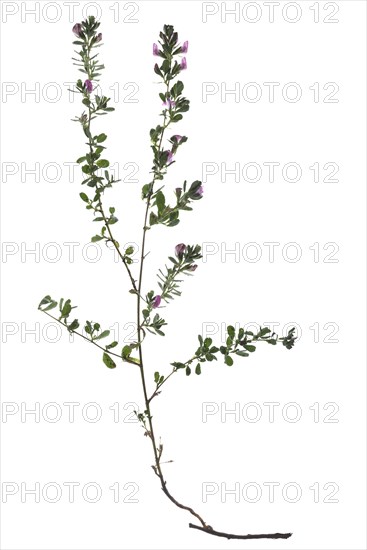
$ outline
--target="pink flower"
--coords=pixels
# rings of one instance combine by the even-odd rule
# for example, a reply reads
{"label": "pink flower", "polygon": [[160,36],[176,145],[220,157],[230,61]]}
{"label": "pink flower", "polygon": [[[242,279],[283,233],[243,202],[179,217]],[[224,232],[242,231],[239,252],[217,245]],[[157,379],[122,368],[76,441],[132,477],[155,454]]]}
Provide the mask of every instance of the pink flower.
{"label": "pink flower", "polygon": [[187,53],[188,51],[188,41],[185,41],[181,47],[181,53]]}
{"label": "pink flower", "polygon": [[168,153],[166,163],[167,164],[171,163],[173,159],[173,155],[172,151],[166,151],[167,155]]}
{"label": "pink flower", "polygon": [[156,295],[153,299],[152,307],[153,309],[158,308],[161,302],[161,297],[160,295]]}
{"label": "pink flower", "polygon": [[195,194],[196,196],[201,198],[203,196],[203,192],[204,192],[203,186],[200,186],[197,190]]}
{"label": "pink flower", "polygon": [[165,102],[162,104],[165,106],[169,109],[171,109],[175,107],[176,103],[177,102],[173,101],[169,98],[167,98]]}
{"label": "pink flower", "polygon": [[82,29],[82,25],[79,23],[77,23],[73,26],[72,31],[77,37],[81,37]]}
{"label": "pink flower", "polygon": [[93,85],[91,80],[87,79],[86,81],[85,79],[84,85],[86,89],[87,92],[90,93],[93,91]]}
{"label": "pink flower", "polygon": [[183,256],[186,249],[186,245],[182,243],[176,245],[175,249],[175,253],[178,259],[182,259]]}
{"label": "pink flower", "polygon": [[187,62],[186,57],[183,57],[181,61],[181,65],[180,63],[181,70],[183,70],[187,69]]}
{"label": "pink flower", "polygon": [[172,140],[175,140],[177,143],[178,145],[182,139],[183,136],[179,135],[174,135],[173,137],[172,135]]}
{"label": "pink flower", "polygon": [[153,45],[153,55],[158,56],[159,54],[159,48],[157,44],[155,42]]}

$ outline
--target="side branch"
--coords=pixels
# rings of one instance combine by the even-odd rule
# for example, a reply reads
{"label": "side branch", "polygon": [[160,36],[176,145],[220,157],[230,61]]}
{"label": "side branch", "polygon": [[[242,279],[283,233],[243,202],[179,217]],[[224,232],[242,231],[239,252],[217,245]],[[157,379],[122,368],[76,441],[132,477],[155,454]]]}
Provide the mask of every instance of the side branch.
{"label": "side branch", "polygon": [[97,343],[76,330],[69,330],[68,327],[57,318],[50,314],[50,313],[39,308],[40,311],[47,315],[62,326],[68,329],[71,334],[75,334],[90,343],[97,347],[103,351],[120,359],[124,362],[126,362],[137,366],[137,363],[128,357],[122,357],[122,355],[117,354],[106,348],[102,346]]}

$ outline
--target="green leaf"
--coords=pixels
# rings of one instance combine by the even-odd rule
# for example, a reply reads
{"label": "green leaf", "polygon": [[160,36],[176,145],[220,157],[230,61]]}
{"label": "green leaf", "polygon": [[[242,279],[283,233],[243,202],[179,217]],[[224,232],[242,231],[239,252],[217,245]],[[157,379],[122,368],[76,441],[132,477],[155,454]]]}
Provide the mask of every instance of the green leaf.
{"label": "green leaf", "polygon": [[[61,318],[65,318],[66,319],[69,315],[72,309],[71,302],[71,300],[69,299],[67,300],[66,300],[65,304],[61,305],[60,304],[61,314]],[[62,304],[62,302],[59,303]]]}
{"label": "green leaf", "polygon": [[165,206],[165,197],[162,191],[160,191],[156,194],[155,199],[155,201],[158,209],[158,213],[161,213],[163,210]]}
{"label": "green leaf", "polygon": [[116,368],[116,364],[112,358],[105,352],[103,354],[103,361],[106,366],[111,369]]}
{"label": "green leaf", "polygon": [[198,363],[195,369],[195,373],[198,375],[202,374],[201,373],[201,367],[199,363]]}
{"label": "green leaf", "polygon": [[109,336],[110,332],[109,330],[106,330],[104,331],[99,335],[97,337],[93,338],[94,341],[99,340],[108,336]]}
{"label": "green leaf", "polygon": [[79,196],[80,196],[80,197],[83,201],[88,203],[89,201],[89,199],[87,195],[85,194],[87,193],[81,192]]}
{"label": "green leaf", "polygon": [[157,384],[158,383],[160,379],[160,375],[158,371],[154,373],[154,382]]}
{"label": "green leaf", "polygon": [[229,325],[228,327],[227,325],[227,332],[230,337],[233,338],[235,337],[235,330],[233,326]]}
{"label": "green leaf", "polygon": [[188,365],[186,368],[186,374],[188,377],[191,373],[191,369]]}
{"label": "green leaf", "polygon": [[105,141],[107,137],[107,135],[103,133],[101,134],[96,137],[96,141],[99,143],[101,143]]}
{"label": "green leaf", "polygon": [[129,345],[125,345],[122,350],[122,358],[125,359],[129,358],[130,355],[132,351],[132,349]]}
{"label": "green leaf", "polygon": [[[38,309],[41,309],[41,311],[48,311],[55,308],[58,304],[57,305],[57,301],[55,301],[48,295],[47,294],[41,301],[38,307]],[[43,305],[45,305],[48,304],[47,307],[43,308],[40,307]]]}
{"label": "green leaf", "polygon": [[46,304],[47,304],[52,301],[52,299],[50,295],[48,295],[44,297],[39,304],[38,308],[39,307],[43,305]]}
{"label": "green leaf", "polygon": [[243,357],[248,357],[249,355],[250,354],[243,350],[236,350],[236,355]]}
{"label": "green leaf", "polygon": [[67,327],[69,331],[74,331],[80,326],[78,320],[76,319],[74,319]]}
{"label": "green leaf", "polygon": [[184,117],[180,114],[177,114],[175,115],[171,118],[172,122],[178,122]]}
{"label": "green leaf", "polygon": [[118,344],[118,342],[116,341],[114,341],[110,344],[106,345],[106,349],[111,349],[117,346]]}
{"label": "green leaf", "polygon": [[86,157],[84,156],[79,158],[78,158],[76,162],[80,164],[81,163],[85,161],[86,159]]}
{"label": "green leaf", "polygon": [[155,215],[153,211],[150,212],[149,223],[151,226],[156,224],[158,223],[158,219],[156,215]]}
{"label": "green leaf", "polygon": [[256,346],[248,344],[243,347],[247,350],[247,351],[252,352],[256,351]]}
{"label": "green leaf", "polygon": [[103,168],[107,168],[109,165],[110,164],[108,160],[102,159],[101,159],[96,162],[96,163],[98,167]]}
{"label": "green leaf", "polygon": [[97,242],[103,240],[103,236],[102,238],[100,235],[96,235],[91,238],[91,242],[94,242],[92,243]]}
{"label": "green leaf", "polygon": [[233,364],[233,360],[229,355],[225,357],[225,362],[228,366],[232,366]]}

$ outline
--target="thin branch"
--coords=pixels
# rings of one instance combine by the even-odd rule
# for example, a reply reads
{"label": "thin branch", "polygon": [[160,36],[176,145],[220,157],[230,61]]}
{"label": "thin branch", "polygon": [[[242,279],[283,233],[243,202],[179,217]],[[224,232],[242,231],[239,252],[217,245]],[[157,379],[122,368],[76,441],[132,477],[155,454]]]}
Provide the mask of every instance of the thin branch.
{"label": "thin branch", "polygon": [[292,536],[292,533],[275,533],[271,534],[239,535],[232,534],[216,531],[209,526],[205,527],[198,526],[191,523],[189,523],[189,527],[195,529],[202,531],[215,536],[222,537],[229,539],[287,539]]}
{"label": "thin branch", "polygon": [[[120,355],[113,352],[108,349],[101,346],[94,341],[89,338],[85,336],[81,333],[74,330],[68,332],[75,334],[79,336],[88,342],[94,344],[94,345],[110,355],[117,357],[123,361],[138,366],[137,363],[127,358],[124,358]],[[60,324],[65,328],[69,328],[57,318],[50,314],[50,313],[39,308],[42,312],[59,323]]]}
{"label": "thin branch", "polygon": [[[123,263],[127,271],[134,290],[136,291],[137,289],[135,281],[123,255],[120,250],[117,242],[114,238],[104,212],[102,202],[100,194],[98,200],[98,205],[111,241]],[[93,153],[93,143],[90,130],[92,117],[92,113],[90,103],[88,109],[88,142],[91,158]],[[91,79],[93,78],[90,67],[90,55],[91,47],[88,41],[87,51],[88,73],[88,78]],[[96,189],[99,189],[98,185]]]}
{"label": "thin branch", "polygon": [[101,200],[100,198],[99,200],[99,204],[100,212],[104,220],[110,239],[110,240],[115,248],[125,267],[127,271],[134,290],[137,292],[137,288],[135,279],[133,277],[130,269],[126,262],[125,258],[121,252],[119,247],[112,234],[111,230],[104,212],[103,207]]}

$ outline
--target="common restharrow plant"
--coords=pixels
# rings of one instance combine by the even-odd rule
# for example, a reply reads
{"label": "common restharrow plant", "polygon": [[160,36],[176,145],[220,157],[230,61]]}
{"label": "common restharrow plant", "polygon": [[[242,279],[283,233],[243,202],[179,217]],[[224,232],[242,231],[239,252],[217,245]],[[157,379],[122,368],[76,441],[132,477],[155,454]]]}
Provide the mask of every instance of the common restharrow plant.
{"label": "common restharrow plant", "polygon": [[[183,277],[193,275],[201,257],[201,247],[197,244],[179,243],[168,257],[167,264],[158,270],[156,286],[146,291],[142,289],[148,231],[160,224],[171,228],[179,223],[184,212],[192,211],[195,203],[203,198],[204,191],[201,181],[197,180],[189,184],[186,180],[173,190],[165,189],[164,178],[188,138],[173,132],[173,126],[181,121],[191,104],[184,94],[184,85],[179,76],[187,69],[188,40],[180,43],[172,25],[164,25],[157,42],[153,44],[153,54],[157,59],[153,72],[162,80],[163,90],[158,94],[161,105],[160,122],[149,131],[153,156],[151,181],[142,186],[141,196],[145,206],[138,272],[134,273],[132,256],[135,250],[131,245],[123,250],[115,236],[115,225],[118,221],[118,212],[114,206],[105,207],[107,193],[117,182],[109,171],[109,161],[105,158],[107,134],[92,131],[93,120],[114,110],[109,104],[110,99],[101,94],[98,82],[104,67],[98,59],[98,49],[102,44],[102,34],[98,31],[100,24],[92,15],[81,23],[76,23],[72,29],[77,38],[73,43],[79,47],[73,62],[84,76],[77,80],[74,92],[80,95],[83,111],[74,120],[80,124],[87,141],[85,153],[77,159],[82,171],[84,191],[80,193],[80,198],[91,213],[97,229],[91,237],[91,242],[103,242],[115,249],[128,278],[129,285],[127,291],[134,295],[136,302],[137,337],[135,342],[121,347],[117,341],[109,341],[110,331],[102,328],[99,322],[86,319],[81,330],[79,320],[72,316],[74,308],[70,299],[53,299],[49,294],[40,301],[38,309],[63,325],[68,331],[81,337],[101,350],[103,363],[112,370],[120,362],[130,363],[139,371],[145,405],[136,415],[152,445],[154,457],[153,469],[164,493],[175,505],[188,512],[197,519],[200,525],[190,523],[189,526],[209,534],[231,539],[288,538],[292,533],[254,534],[238,535],[216,531],[193,509],[177,501],[168,489],[162,466],[163,445],[157,441],[152,414],[152,401],[161,394],[163,387],[174,374],[182,370],[188,377],[192,374],[201,375],[204,365],[221,358],[227,366],[232,366],[235,358],[247,358],[256,351],[258,345],[265,344],[275,346],[280,343],[288,349],[292,348],[296,339],[294,327],[285,337],[279,337],[266,327],[254,332],[228,325],[225,345],[215,346],[210,338],[198,337],[198,347],[187,360],[176,357],[167,373],[152,369],[148,373],[143,355],[143,342],[149,333],[163,337],[166,320],[161,317],[161,306],[180,296]],[[148,390],[148,375],[152,380],[152,389]]]}

